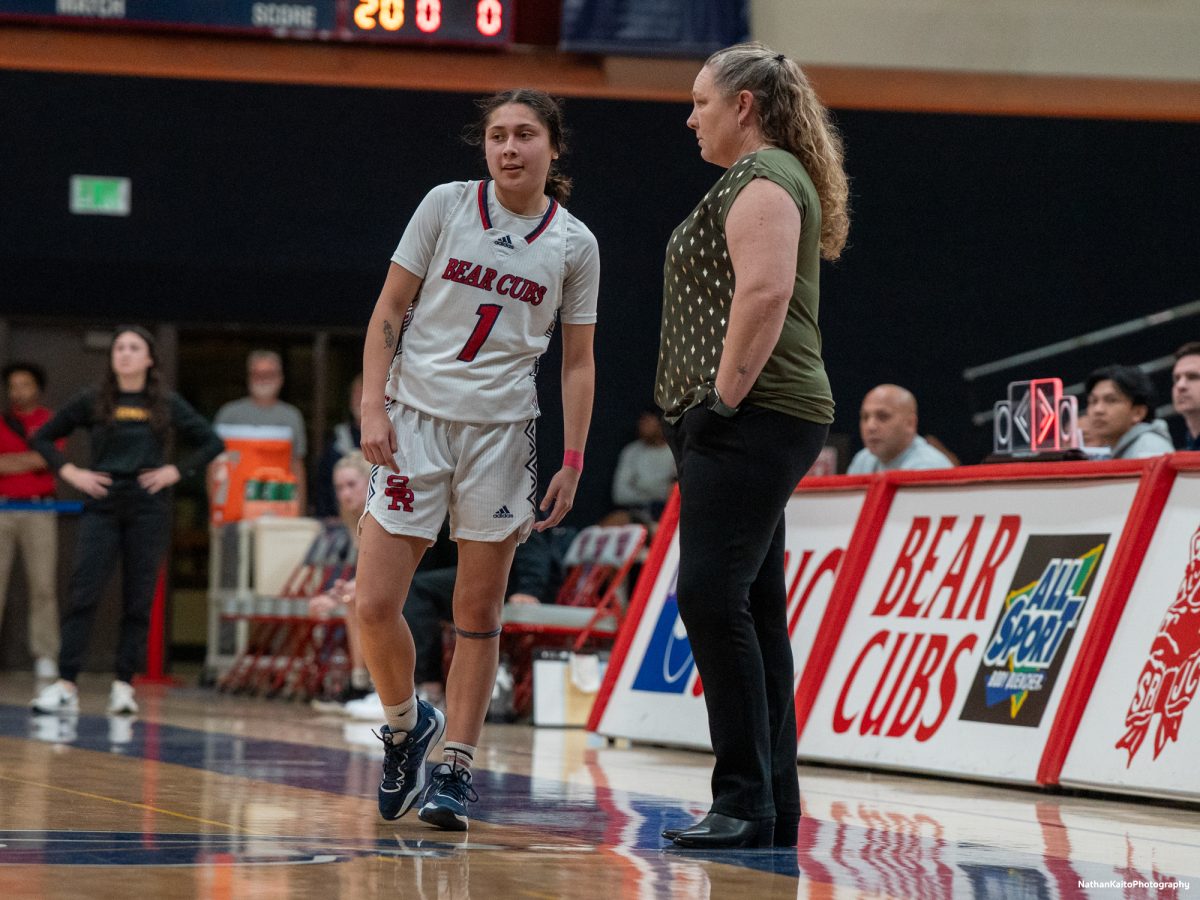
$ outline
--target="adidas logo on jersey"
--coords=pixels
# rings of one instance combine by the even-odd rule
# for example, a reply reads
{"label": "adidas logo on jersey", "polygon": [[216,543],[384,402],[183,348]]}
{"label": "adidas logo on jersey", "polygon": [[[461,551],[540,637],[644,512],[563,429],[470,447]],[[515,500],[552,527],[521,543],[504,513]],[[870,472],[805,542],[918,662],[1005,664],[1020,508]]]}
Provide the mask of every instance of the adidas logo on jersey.
{"label": "adidas logo on jersey", "polygon": [[493,518],[498,519],[510,519],[514,518],[512,513],[511,513],[506,505],[505,505],[494,513]]}
{"label": "adidas logo on jersey", "polygon": [[514,246],[510,236],[506,234],[492,242],[497,246],[512,250]]}

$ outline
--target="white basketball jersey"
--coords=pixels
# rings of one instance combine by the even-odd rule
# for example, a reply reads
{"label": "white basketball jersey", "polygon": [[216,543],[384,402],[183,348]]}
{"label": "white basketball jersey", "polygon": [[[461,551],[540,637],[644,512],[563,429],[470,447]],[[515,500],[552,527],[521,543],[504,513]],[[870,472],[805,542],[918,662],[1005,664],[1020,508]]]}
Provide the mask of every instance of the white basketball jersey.
{"label": "white basketball jersey", "polygon": [[389,374],[387,396],[441,419],[465,422],[518,422],[539,415],[535,383],[538,360],[546,350],[560,309],[564,324],[594,324],[599,271],[597,244],[588,229],[552,198],[542,216],[521,217],[499,207],[489,181],[440,185],[421,202],[392,260],[425,280],[407,316]]}

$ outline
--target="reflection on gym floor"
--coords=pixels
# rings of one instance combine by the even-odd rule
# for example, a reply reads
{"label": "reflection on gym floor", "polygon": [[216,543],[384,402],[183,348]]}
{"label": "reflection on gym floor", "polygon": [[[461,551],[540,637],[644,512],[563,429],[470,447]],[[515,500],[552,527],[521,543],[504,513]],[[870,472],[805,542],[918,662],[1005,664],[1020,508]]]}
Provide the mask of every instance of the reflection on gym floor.
{"label": "reflection on gym floor", "polygon": [[[703,754],[609,744],[579,731],[489,725],[476,783],[481,796],[468,834],[437,832],[410,815],[396,822],[380,821],[373,805],[380,757],[371,728],[294,704],[234,698],[196,689],[146,688],[139,720],[84,714],[73,718],[32,717],[25,706],[32,684],[25,675],[0,678],[0,888],[6,897],[361,897],[379,895],[422,898],[811,897],[981,898],[1176,897],[1200,888],[1200,810],[821,768],[801,769],[805,813],[796,850],[677,851],[658,837],[661,829],[690,822],[704,814],[710,759]],[[83,709],[103,709],[101,694],[89,695],[85,676]]]}

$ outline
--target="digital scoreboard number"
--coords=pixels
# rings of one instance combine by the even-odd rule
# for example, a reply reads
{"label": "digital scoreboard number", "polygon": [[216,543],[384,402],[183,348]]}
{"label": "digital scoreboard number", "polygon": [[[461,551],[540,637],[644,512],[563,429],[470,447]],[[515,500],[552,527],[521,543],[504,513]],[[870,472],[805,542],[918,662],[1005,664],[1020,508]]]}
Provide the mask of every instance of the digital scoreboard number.
{"label": "digital scoreboard number", "polygon": [[459,45],[507,46],[512,40],[513,0],[314,0],[310,2],[268,2],[261,0],[45,0],[0,0],[0,20],[92,27],[98,26],[237,33],[296,39],[362,41],[454,46]]}
{"label": "digital scoreboard number", "polygon": [[446,41],[452,43],[509,42],[511,16],[509,6],[501,0],[349,0],[353,6],[351,22],[356,37],[369,39],[390,40]]}

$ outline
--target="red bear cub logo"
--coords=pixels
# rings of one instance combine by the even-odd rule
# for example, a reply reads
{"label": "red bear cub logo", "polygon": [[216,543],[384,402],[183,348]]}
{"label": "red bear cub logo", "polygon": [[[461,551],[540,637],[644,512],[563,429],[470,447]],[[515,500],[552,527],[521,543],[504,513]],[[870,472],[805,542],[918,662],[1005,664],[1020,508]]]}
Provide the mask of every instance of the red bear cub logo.
{"label": "red bear cub logo", "polygon": [[1200,527],[1191,538],[1191,555],[1174,601],[1168,608],[1152,643],[1149,657],[1142,670],[1125,719],[1126,731],[1115,746],[1128,752],[1127,769],[1147,734],[1155,714],[1161,715],[1155,735],[1153,759],[1157,759],[1167,742],[1177,740],[1183,714],[1200,685]]}

